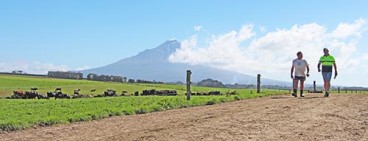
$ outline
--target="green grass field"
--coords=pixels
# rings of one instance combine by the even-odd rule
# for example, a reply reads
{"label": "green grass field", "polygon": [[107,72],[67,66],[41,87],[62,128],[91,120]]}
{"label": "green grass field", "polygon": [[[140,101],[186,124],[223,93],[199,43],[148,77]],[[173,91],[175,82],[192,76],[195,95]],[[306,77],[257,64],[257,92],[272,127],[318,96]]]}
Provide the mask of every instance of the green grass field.
{"label": "green grass field", "polygon": [[[187,88],[183,85],[159,84],[142,84],[132,83],[134,84],[128,83],[111,83],[94,81],[82,80],[58,79],[54,78],[42,77],[24,76],[14,75],[4,75],[0,74],[0,97],[4,97],[12,95],[13,90],[19,90],[28,91],[31,87],[35,87],[39,88],[39,94],[45,94],[49,91],[54,91],[56,87],[61,87],[63,92],[67,94],[72,95],[75,89],[81,89],[81,94],[91,94],[96,95],[101,94],[108,89],[112,89],[116,90],[119,95],[122,91],[126,91],[130,94],[132,94],[136,91],[143,92],[141,91],[145,89],[149,89],[164,90],[162,89],[176,90],[179,95],[184,95]],[[193,92],[205,92],[215,90],[222,91],[220,92],[225,93],[232,89],[219,88],[197,87],[193,86],[191,90]],[[97,90],[95,92],[91,92],[92,88]]]}
{"label": "green grass field", "polygon": [[[109,83],[94,81],[81,80],[59,79],[44,77],[23,76],[11,75],[0,75],[0,97],[4,97],[12,95],[13,90],[24,90],[22,91],[30,90],[31,87],[35,87],[39,88],[39,93],[45,94],[49,91],[54,91],[56,87],[61,87],[64,93],[71,95],[75,89],[81,89],[81,94],[94,94],[92,95],[102,94],[107,89],[115,89],[120,95],[122,91],[128,91],[130,95],[136,91],[141,91],[144,89],[176,89],[180,93],[184,94],[184,89],[179,86],[175,85],[162,85],[140,84],[131,84],[113,83]],[[92,88],[97,90],[95,92],[91,92]],[[204,90],[206,89],[200,88],[197,90]]]}
{"label": "green grass field", "polygon": [[[13,75],[0,75],[0,97],[10,96],[13,90],[20,89],[27,90],[33,87],[38,87],[40,93],[44,94],[48,91],[52,91],[57,87],[62,87],[64,93],[71,94],[74,89],[81,89],[82,94],[102,94],[104,90],[109,88],[117,90],[119,93],[124,90],[129,92],[129,94],[135,91],[141,91],[144,89],[165,89],[178,90],[179,96],[138,96],[99,98],[71,99],[44,99],[40,100],[36,99],[0,99],[0,131],[11,131],[25,129],[34,126],[46,126],[55,124],[76,122],[93,120],[112,116],[138,114],[159,111],[196,106],[209,105],[225,102],[270,95],[289,93],[288,91],[274,90],[263,90],[261,94],[256,94],[255,90],[245,89],[235,89],[240,94],[229,96],[192,96],[191,101],[186,100],[184,85],[152,84],[133,84],[111,83],[81,80],[77,80],[55,79],[43,77],[17,76]],[[218,90],[225,93],[234,89],[219,88],[197,87],[193,86],[192,92],[201,92],[214,90]],[[91,89],[98,89],[93,93],[90,92]]]}

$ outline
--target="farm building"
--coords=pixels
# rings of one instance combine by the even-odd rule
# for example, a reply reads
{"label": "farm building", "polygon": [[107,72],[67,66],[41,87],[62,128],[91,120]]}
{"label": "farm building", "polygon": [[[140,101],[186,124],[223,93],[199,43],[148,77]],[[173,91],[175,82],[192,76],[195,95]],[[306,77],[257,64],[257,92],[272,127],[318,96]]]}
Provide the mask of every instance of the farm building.
{"label": "farm building", "polygon": [[70,72],[54,71],[49,71],[48,73],[48,77],[58,78],[73,79],[83,79],[83,74],[78,72]]}

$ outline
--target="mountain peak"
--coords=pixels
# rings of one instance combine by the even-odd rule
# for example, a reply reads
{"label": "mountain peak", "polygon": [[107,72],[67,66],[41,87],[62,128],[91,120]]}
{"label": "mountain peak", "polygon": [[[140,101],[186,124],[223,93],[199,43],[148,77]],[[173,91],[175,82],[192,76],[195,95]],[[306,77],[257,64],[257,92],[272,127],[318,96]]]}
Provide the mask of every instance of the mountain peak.
{"label": "mountain peak", "polygon": [[144,63],[163,62],[168,62],[168,57],[172,54],[176,52],[176,48],[177,49],[181,47],[180,41],[179,43],[177,40],[168,40],[156,47],[151,49],[147,49],[134,56],[124,59],[121,60],[117,62],[118,64],[121,63],[128,63],[126,62],[134,63],[138,62],[140,63]]}
{"label": "mountain peak", "polygon": [[151,58],[162,57],[166,60],[169,56],[170,55],[176,51],[176,49],[180,48],[181,46],[180,42],[179,42],[176,40],[168,40],[155,48],[151,49],[148,49],[138,54],[138,56],[146,56],[143,58]]}
{"label": "mountain peak", "polygon": [[179,41],[175,39],[171,39],[166,41],[167,42],[175,42],[179,43]]}
{"label": "mountain peak", "polygon": [[167,40],[167,41],[155,48],[163,49],[167,49],[170,50],[174,49],[174,52],[178,47],[179,49],[181,45],[179,41],[175,40]]}
{"label": "mountain peak", "polygon": [[180,43],[178,40],[174,39],[169,39],[171,40],[168,40],[164,43]]}

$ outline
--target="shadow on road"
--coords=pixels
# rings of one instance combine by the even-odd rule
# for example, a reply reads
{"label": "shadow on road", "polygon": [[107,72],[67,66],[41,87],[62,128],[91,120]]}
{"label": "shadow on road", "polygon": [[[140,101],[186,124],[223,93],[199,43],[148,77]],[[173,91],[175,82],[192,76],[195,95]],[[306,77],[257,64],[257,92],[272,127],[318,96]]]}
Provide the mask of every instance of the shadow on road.
{"label": "shadow on road", "polygon": [[321,98],[325,98],[323,97],[319,97],[316,96],[312,97],[300,97],[297,99],[312,99]]}
{"label": "shadow on road", "polygon": [[288,99],[292,98],[296,99],[294,98],[301,99],[311,99],[324,98],[324,97],[317,96],[309,97],[300,97],[286,96],[275,96],[273,97],[269,97],[272,99]]}
{"label": "shadow on road", "polygon": [[293,97],[289,96],[291,97],[285,96],[273,96],[275,97],[271,97],[271,99],[283,99],[294,98],[296,97]]}

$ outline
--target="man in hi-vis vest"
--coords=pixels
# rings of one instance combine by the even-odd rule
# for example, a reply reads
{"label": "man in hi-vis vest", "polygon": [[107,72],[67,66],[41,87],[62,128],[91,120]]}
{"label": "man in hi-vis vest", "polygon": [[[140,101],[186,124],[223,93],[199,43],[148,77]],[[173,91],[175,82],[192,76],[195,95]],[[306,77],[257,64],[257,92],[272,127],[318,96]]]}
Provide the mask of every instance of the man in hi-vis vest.
{"label": "man in hi-vis vest", "polygon": [[326,48],[323,49],[324,54],[320,59],[318,65],[318,72],[321,72],[321,71],[320,67],[322,63],[322,75],[324,80],[324,85],[325,93],[324,97],[328,97],[330,93],[330,91],[331,83],[330,83],[332,75],[332,66],[333,66],[335,71],[335,75],[334,77],[336,80],[337,74],[338,76],[336,64],[334,57],[329,54],[329,50]]}

